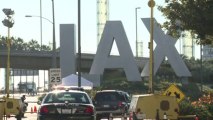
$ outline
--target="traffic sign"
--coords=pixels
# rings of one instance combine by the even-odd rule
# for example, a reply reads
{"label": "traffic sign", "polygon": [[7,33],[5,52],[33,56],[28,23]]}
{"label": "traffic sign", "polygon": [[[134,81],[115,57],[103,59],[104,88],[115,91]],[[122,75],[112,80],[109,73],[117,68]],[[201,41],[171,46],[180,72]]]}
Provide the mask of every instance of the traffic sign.
{"label": "traffic sign", "polygon": [[62,83],[61,78],[61,69],[59,68],[52,68],[49,70],[50,76],[49,84],[50,83],[52,85],[57,85]]}
{"label": "traffic sign", "polygon": [[175,85],[174,84],[170,85],[167,89],[163,94],[163,95],[170,96],[175,96],[177,100],[178,103],[185,98],[185,94]]}

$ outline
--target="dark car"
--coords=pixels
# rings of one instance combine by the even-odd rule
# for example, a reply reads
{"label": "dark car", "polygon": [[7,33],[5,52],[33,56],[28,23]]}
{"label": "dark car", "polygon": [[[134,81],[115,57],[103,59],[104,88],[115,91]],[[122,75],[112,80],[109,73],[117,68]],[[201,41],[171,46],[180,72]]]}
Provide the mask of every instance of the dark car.
{"label": "dark car", "polygon": [[82,91],[72,90],[58,90],[47,93],[46,95],[42,101],[38,111],[38,120],[95,120],[96,118],[95,113],[95,109],[92,103],[92,101],[86,92]]}
{"label": "dark car", "polygon": [[96,116],[97,120],[98,120],[105,117],[109,118],[110,114],[114,117],[114,116],[118,116],[123,115],[128,112],[130,101],[130,97],[128,93],[123,91],[117,90],[101,90],[103,91],[98,91],[95,95],[93,99],[93,103],[96,109]]}

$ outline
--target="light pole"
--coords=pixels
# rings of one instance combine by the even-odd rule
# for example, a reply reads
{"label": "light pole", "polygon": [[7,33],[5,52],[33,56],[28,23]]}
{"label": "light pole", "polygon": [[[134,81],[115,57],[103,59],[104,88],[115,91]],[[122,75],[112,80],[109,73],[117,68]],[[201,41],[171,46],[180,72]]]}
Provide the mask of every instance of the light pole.
{"label": "light pole", "polygon": [[154,61],[153,50],[153,39],[154,25],[153,26],[154,22],[153,13],[153,9],[155,5],[155,1],[153,0],[149,0],[148,5],[150,7],[151,11],[150,26],[150,42],[149,46],[150,52],[149,67],[149,92],[152,93],[153,93],[153,84],[154,70],[153,71],[154,67],[154,63],[153,59]]}
{"label": "light pole", "polygon": [[42,38],[43,40],[42,32],[43,34],[42,27],[42,1],[40,0],[40,17],[41,15],[40,20],[40,35],[41,39],[40,37],[41,43],[41,52],[42,50]]}
{"label": "light pole", "polygon": [[53,56],[52,61],[52,68],[56,68],[56,56],[55,52],[56,54],[55,40],[55,26],[54,28],[55,25],[53,24],[55,23],[50,20],[44,17],[40,16],[31,15],[27,15],[24,17],[39,17],[40,19],[44,19],[51,23],[53,26],[53,50],[52,51],[53,53],[52,58]]}
{"label": "light pole", "polygon": [[37,16],[27,15],[24,17],[39,17],[40,19],[40,36],[41,44],[40,42],[41,46],[41,51],[42,49],[42,38],[43,40],[42,33],[43,33],[42,30],[42,19],[46,19],[48,21],[53,24],[53,22],[46,18],[42,17],[42,4],[41,0],[40,1],[40,16]]}
{"label": "light pole", "polygon": [[14,15],[14,11],[10,9],[5,9],[7,8],[3,9],[3,11],[7,17],[8,18],[5,18],[2,22],[4,26],[8,27],[8,31],[7,46],[8,51],[7,54],[7,64],[6,79],[6,83],[5,81],[6,85],[6,89],[7,97],[9,97],[9,89],[10,73],[10,47],[11,43],[10,36],[10,28],[11,28],[13,27],[14,21],[12,17]]}
{"label": "light pole", "polygon": [[54,8],[54,0],[52,0],[52,8],[53,20],[52,21],[46,18],[41,16],[37,16],[27,15],[24,17],[39,17],[40,19],[44,19],[50,22],[51,24],[52,22],[53,28],[53,44],[52,49],[53,47],[52,54],[52,68],[57,68],[56,61],[56,47],[55,32],[55,23]]}
{"label": "light pole", "polygon": [[53,56],[52,63],[52,68],[57,68],[56,61],[56,47],[55,34],[55,21],[54,8],[54,0],[52,0],[52,9],[53,19],[53,23],[52,21],[53,25],[53,49],[52,53],[53,51],[53,55],[52,58]]}
{"label": "light pole", "polygon": [[81,5],[81,0],[78,0],[78,68],[77,66],[78,70],[78,87],[81,87],[81,7],[80,3]]}
{"label": "light pole", "polygon": [[54,23],[50,20],[46,18],[41,16],[31,15],[25,15],[25,17],[38,17],[42,19],[44,19],[51,23],[52,24]]}
{"label": "light pole", "polygon": [[138,57],[138,41],[137,28],[137,10],[141,8],[140,7],[136,7],[135,10],[135,15],[136,19],[135,17],[136,21],[136,57]]}

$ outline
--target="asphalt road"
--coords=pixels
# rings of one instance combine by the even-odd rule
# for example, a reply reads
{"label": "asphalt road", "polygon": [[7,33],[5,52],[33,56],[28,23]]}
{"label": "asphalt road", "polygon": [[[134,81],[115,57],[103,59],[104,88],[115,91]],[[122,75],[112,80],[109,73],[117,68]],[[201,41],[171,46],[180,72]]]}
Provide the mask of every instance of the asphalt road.
{"label": "asphalt road", "polygon": [[[36,95],[34,96],[26,95],[26,100],[24,101],[28,102],[27,112],[25,113],[24,118],[21,119],[23,120],[37,120],[37,112],[39,105],[37,104],[37,100],[38,96]],[[4,120],[16,120],[16,119],[15,117],[12,117],[3,119]],[[24,94],[16,94],[13,96],[19,97],[20,97]],[[112,120],[123,120],[120,118],[115,118]],[[108,120],[106,119],[101,119],[104,120]],[[10,95],[12,96],[14,95]]]}

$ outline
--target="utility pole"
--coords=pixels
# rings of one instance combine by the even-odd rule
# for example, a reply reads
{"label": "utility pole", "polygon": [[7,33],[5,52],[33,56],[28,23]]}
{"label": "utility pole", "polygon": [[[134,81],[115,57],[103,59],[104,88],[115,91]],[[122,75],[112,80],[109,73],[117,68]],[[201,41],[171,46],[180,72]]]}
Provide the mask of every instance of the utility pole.
{"label": "utility pole", "polygon": [[153,71],[154,67],[154,63],[153,60],[154,62],[153,47],[153,38],[154,24],[153,26],[154,22],[153,13],[153,9],[155,5],[155,1],[154,0],[150,0],[148,3],[148,5],[151,9],[151,13],[150,24],[150,42],[149,46],[150,52],[149,67],[149,93],[153,93],[153,84],[154,70]]}
{"label": "utility pole", "polygon": [[5,18],[2,22],[4,26],[8,27],[8,31],[7,44],[7,50],[8,48],[7,57],[7,66],[6,70],[7,68],[6,75],[6,83],[5,81],[6,85],[6,91],[8,99],[9,97],[9,86],[10,82],[9,84],[10,78],[10,47],[11,43],[10,34],[10,28],[12,28],[14,23],[14,21],[12,17],[14,15],[14,11],[10,9],[5,9],[7,8],[3,9],[3,11],[7,17],[8,18]]}
{"label": "utility pole", "polygon": [[42,47],[43,34],[42,23],[42,0],[40,0],[40,36],[41,44],[40,42],[41,46],[40,50],[41,48],[41,52],[43,50]]}
{"label": "utility pole", "polygon": [[81,0],[78,0],[78,87],[81,87]]}
{"label": "utility pole", "polygon": [[53,50],[52,51],[53,53],[52,58],[53,56],[52,61],[52,68],[57,68],[56,61],[56,46],[55,33],[55,21],[54,8],[54,0],[52,0],[52,9],[53,19],[52,24],[53,22]]}

